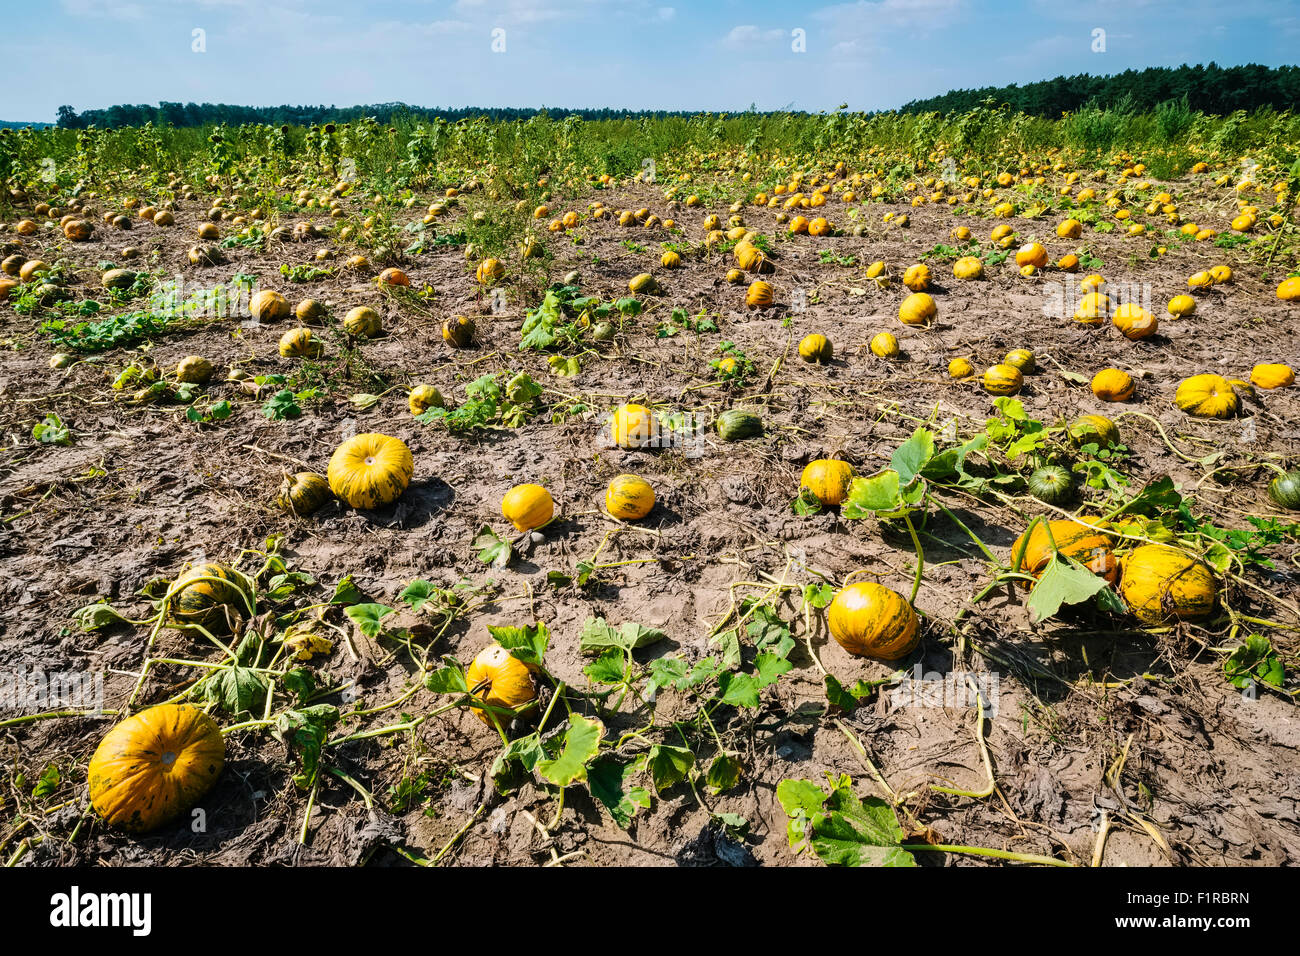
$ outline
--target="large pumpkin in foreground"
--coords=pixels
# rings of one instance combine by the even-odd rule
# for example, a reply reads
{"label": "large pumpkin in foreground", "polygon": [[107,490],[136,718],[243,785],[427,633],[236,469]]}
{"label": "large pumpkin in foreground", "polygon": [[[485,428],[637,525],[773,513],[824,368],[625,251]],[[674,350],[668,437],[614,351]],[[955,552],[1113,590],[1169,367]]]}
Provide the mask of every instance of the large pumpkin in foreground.
{"label": "large pumpkin in foreground", "polygon": [[198,625],[215,634],[232,633],[241,619],[253,617],[254,611],[254,585],[244,574],[224,565],[211,563],[193,567],[177,578],[170,590],[167,611],[169,623],[180,626]]}
{"label": "large pumpkin in foreground", "polygon": [[331,491],[351,507],[365,509],[381,507],[395,501],[408,486],[414,471],[413,458],[408,448],[400,439],[376,433],[364,433],[347,440],[335,450],[328,465],[327,476]]}
{"label": "large pumpkin in foreground", "polygon": [[[1070,520],[1055,520],[1045,524],[1039,521],[1027,535],[1022,534],[1012,546],[1012,563],[1022,554],[1019,567],[1023,572],[1037,576],[1045,570],[1052,558],[1052,541],[1063,556],[1079,562],[1109,583],[1114,584],[1119,577],[1119,567],[1112,550],[1112,541],[1101,528],[1093,524]],[[1051,540],[1047,533],[1050,526]]]}
{"label": "large pumpkin in foreground", "polygon": [[1239,403],[1238,397],[1230,382],[1221,376],[1211,373],[1193,375],[1182,381],[1176,390],[1175,403],[1179,409],[1189,414],[1205,417],[1228,418],[1236,413]]}
{"label": "large pumpkin in foreground", "polygon": [[1174,548],[1158,544],[1139,546],[1123,560],[1120,582],[1120,593],[1134,615],[1144,623],[1154,625],[1174,619],[1193,620],[1207,616],[1213,611],[1217,595],[1217,584],[1208,566],[1194,557]]}
{"label": "large pumpkin in foreground", "polygon": [[159,827],[194,805],[214,784],[224,765],[225,745],[219,727],[206,713],[190,705],[162,704],[143,711],[119,723],[105,736],[91,759],[88,770],[91,805],[109,825],[138,833]]}
{"label": "large pumpkin in foreground", "polygon": [[841,589],[831,603],[828,613],[828,624],[832,635],[838,643],[853,655],[895,660],[907,656],[919,642],[919,620],[911,605],[897,592],[876,583],[860,582]]}
{"label": "large pumpkin in foreground", "polygon": [[[466,682],[472,694],[490,706],[509,709],[517,709],[536,699],[536,688],[531,667],[512,656],[504,647],[494,643],[485,648],[479,653],[466,671]],[[492,714],[480,708],[472,708],[474,713],[487,724],[493,725]],[[507,715],[496,714],[497,718],[504,724],[510,719]]]}

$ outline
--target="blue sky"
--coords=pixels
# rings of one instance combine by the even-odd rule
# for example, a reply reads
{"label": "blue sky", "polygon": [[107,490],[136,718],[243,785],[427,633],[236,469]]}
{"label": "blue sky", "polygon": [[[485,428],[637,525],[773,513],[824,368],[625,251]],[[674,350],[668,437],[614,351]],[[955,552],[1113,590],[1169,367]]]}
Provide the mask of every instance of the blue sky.
{"label": "blue sky", "polygon": [[[862,0],[841,3],[705,0],[409,0],[363,4],[324,0],[48,0],[8,7],[0,54],[9,65],[0,119],[52,121],[60,103],[83,109],[163,100],[271,105],[290,103],[349,105],[400,100],[426,106],[539,106],[743,110],[755,103],[760,109],[884,109],[952,88],[1029,82],[1065,73],[1114,73],[1125,69],[1198,62],[1283,64],[1300,62],[1300,0],[1097,0],[1077,4],[1050,0]],[[1096,30],[1105,30],[1105,52],[1094,52]],[[38,50],[49,52],[48,68],[37,68]],[[194,30],[202,30],[204,52],[195,52]]]}

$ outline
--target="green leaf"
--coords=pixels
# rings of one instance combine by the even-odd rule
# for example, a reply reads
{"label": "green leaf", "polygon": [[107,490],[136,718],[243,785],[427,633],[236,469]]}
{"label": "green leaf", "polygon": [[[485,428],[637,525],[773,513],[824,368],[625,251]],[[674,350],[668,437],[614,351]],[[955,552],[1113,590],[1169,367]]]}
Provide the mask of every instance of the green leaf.
{"label": "green leaf", "polygon": [[325,741],[329,730],[339,719],[338,709],[328,705],[314,705],[295,710],[286,710],[277,715],[271,734],[299,755],[301,769],[292,779],[297,787],[304,790],[310,789],[317,775]]}
{"label": "green leaf", "polygon": [[891,467],[898,474],[901,485],[908,485],[922,470],[933,457],[935,452],[934,434],[928,429],[922,427],[916,429],[912,436],[896,449],[891,458]]}
{"label": "green leaf", "polygon": [[768,652],[758,654],[754,662],[757,675],[757,687],[761,689],[776,683],[781,675],[791,670],[794,666],[787,658]]}
{"label": "green leaf", "polygon": [[64,425],[58,415],[51,413],[33,427],[32,435],[34,439],[44,444],[52,444],[64,446],[72,444],[71,433],[70,429]]}
{"label": "green leaf", "polygon": [[733,628],[720,633],[711,639],[711,643],[717,646],[721,654],[721,666],[728,669],[738,667],[742,660],[738,632]]}
{"label": "green leaf", "polygon": [[625,652],[617,647],[610,647],[605,650],[595,661],[583,668],[583,673],[596,684],[619,684],[623,682],[625,673],[626,659]]}
{"label": "green leaf", "polygon": [[582,369],[581,363],[577,357],[566,357],[553,354],[546,359],[553,374],[563,377],[570,377],[578,375]]}
{"label": "green leaf", "polygon": [[715,795],[730,789],[738,783],[743,772],[743,767],[738,754],[725,752],[715,757],[711,763],[705,778],[706,784]]}
{"label": "green leaf", "polygon": [[624,829],[628,827],[639,809],[648,809],[651,804],[651,794],[645,788],[630,786],[630,780],[644,769],[647,759],[643,756],[624,764],[612,757],[604,757],[593,762],[588,769],[588,783],[593,796],[604,805],[617,825]]}
{"label": "green leaf", "polygon": [[544,759],[546,755],[537,734],[533,733],[510,742],[497,757],[489,772],[499,793],[505,794],[524,781],[521,775],[515,772],[516,768],[522,769],[524,776],[530,775],[539,761]]}
{"label": "green leaf", "polygon": [[822,813],[815,815],[812,821],[810,845],[817,856],[829,865],[911,867],[916,865],[912,855],[900,845],[905,834],[898,823],[893,808],[885,801],[874,796],[861,801],[853,792],[846,777],[841,777],[842,783],[833,790]]}
{"label": "green leaf", "polygon": [[470,690],[465,674],[461,667],[453,662],[437,670],[430,672],[425,679],[425,687],[433,693],[450,694],[469,694]]}
{"label": "green leaf", "polygon": [[254,711],[264,701],[269,685],[266,678],[252,669],[234,664],[221,669],[206,679],[203,684],[205,700],[216,704],[223,710],[233,715]]}
{"label": "green leaf", "polygon": [[329,601],[329,605],[351,605],[360,603],[364,600],[364,596],[356,586],[351,573],[339,581],[332,596]]}
{"label": "green leaf", "polygon": [[1048,565],[1034,586],[1026,605],[1038,623],[1056,615],[1063,604],[1077,604],[1085,602],[1107,586],[1106,581],[1075,560],[1058,555]]}
{"label": "green leaf", "polygon": [[797,497],[791,501],[791,510],[797,515],[803,517],[819,514],[823,509],[822,503],[811,490],[804,488]]}
{"label": "green leaf", "polygon": [[359,410],[365,410],[377,404],[380,400],[380,396],[367,393],[357,393],[352,395],[349,400],[354,407]]}
{"label": "green leaf", "polygon": [[58,788],[62,778],[58,768],[53,762],[46,766],[32,792],[32,798],[41,799],[55,792]]}
{"label": "green leaf", "polygon": [[518,627],[510,626],[506,627],[488,626],[488,631],[495,641],[511,653],[514,657],[527,664],[542,666],[550,638],[550,631],[544,623],[538,622],[533,625]]}
{"label": "green leaf", "polygon": [[718,681],[722,694],[720,699],[724,703],[739,707],[755,708],[759,703],[759,684],[752,675],[742,673],[725,672],[719,675]]}
{"label": "green leaf", "polygon": [[648,765],[656,792],[660,793],[686,779],[694,765],[695,759],[694,753],[690,749],[661,744],[651,746],[648,756]]}
{"label": "green leaf", "polygon": [[1281,688],[1285,679],[1285,669],[1269,640],[1260,634],[1251,634],[1223,663],[1225,677],[1235,686],[1244,689],[1257,681]]}
{"label": "green leaf", "polygon": [[820,812],[827,798],[826,793],[812,781],[799,779],[784,779],[778,784],[776,792],[777,798],[789,818],[787,829],[788,844],[792,849],[797,847],[808,837],[808,827],[814,814]]}
{"label": "green leaf", "polygon": [[562,753],[555,759],[542,759],[537,762],[536,769],[546,779],[557,786],[566,787],[575,781],[587,779],[587,763],[595,756],[604,733],[604,725],[598,720],[590,719],[575,713],[570,715],[569,726],[565,733]]}
{"label": "green leaf", "polygon": [[272,420],[283,420],[301,416],[302,410],[295,400],[294,393],[287,389],[282,389],[267,399],[262,408],[262,412],[265,417]]}
{"label": "green leaf", "polygon": [[501,538],[488,526],[484,525],[479,531],[473,542],[473,547],[479,549],[479,559],[492,567],[503,568],[508,565],[513,555],[512,547],[509,542]]}
{"label": "green leaf", "polygon": [[664,657],[653,660],[649,666],[650,677],[647,683],[647,691],[651,694],[656,693],[658,689],[671,686],[676,686],[687,677],[687,667],[684,661],[676,657]]}
{"label": "green leaf", "polygon": [[436,597],[438,590],[429,582],[422,579],[416,579],[411,581],[399,595],[399,599],[406,603],[412,611],[417,612],[427,603]]}
{"label": "green leaf", "polygon": [[73,623],[82,630],[88,631],[95,630],[117,623],[131,623],[128,619],[106,603],[96,603],[78,609],[72,616]]}
{"label": "green leaf", "polygon": [[584,623],[580,636],[580,648],[583,653],[595,653],[611,647],[629,651],[647,646],[662,640],[667,636],[663,631],[644,627],[633,622],[626,622],[617,630],[608,624],[603,617],[589,617]]}
{"label": "green leaf", "polygon": [[813,585],[805,585],[803,592],[803,600],[812,607],[820,609],[827,607],[833,600],[835,593],[834,588],[829,584]]}
{"label": "green leaf", "polygon": [[298,667],[287,671],[280,677],[280,681],[286,689],[290,691],[296,697],[299,704],[304,704],[316,691],[316,682],[312,673],[305,668]]}
{"label": "green leaf", "polygon": [[364,603],[350,606],[345,609],[347,616],[352,619],[360,631],[366,636],[373,639],[377,638],[383,629],[382,618],[394,613],[394,609],[381,604],[373,603]]}

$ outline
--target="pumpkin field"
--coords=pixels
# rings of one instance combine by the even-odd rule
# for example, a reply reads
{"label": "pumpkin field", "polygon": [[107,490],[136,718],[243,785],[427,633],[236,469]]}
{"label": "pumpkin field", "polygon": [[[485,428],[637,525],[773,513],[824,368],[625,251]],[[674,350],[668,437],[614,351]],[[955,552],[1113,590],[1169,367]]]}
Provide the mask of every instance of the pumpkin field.
{"label": "pumpkin field", "polygon": [[595,122],[540,114],[529,120],[0,130],[0,749],[0,861],[9,866],[130,865],[608,866],[647,865],[1195,866],[1300,864],[1300,389],[1300,118],[1266,111],[1168,124],[1155,114],[1085,111],[1052,121],[985,106],[956,115],[762,114]]}

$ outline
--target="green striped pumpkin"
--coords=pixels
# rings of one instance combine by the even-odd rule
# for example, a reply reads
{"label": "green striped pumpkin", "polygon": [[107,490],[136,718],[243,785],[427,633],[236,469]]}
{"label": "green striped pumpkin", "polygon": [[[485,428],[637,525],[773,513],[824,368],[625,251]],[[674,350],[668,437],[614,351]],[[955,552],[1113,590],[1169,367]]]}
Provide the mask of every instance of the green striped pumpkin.
{"label": "green striped pumpkin", "polygon": [[230,567],[214,563],[207,563],[190,569],[177,578],[169,592],[168,605],[168,619],[173,626],[198,625],[215,634],[231,633],[240,620],[255,613],[255,587],[248,577]]}
{"label": "green striped pumpkin", "polygon": [[630,474],[622,474],[613,479],[608,486],[605,501],[607,511],[616,518],[630,521],[642,519],[653,509],[656,499],[653,487],[644,479],[639,476]]}
{"label": "green striped pumpkin", "polygon": [[750,412],[740,409],[732,409],[723,412],[717,419],[716,426],[719,436],[725,441],[731,442],[761,436],[763,432],[763,426],[761,418]]}

